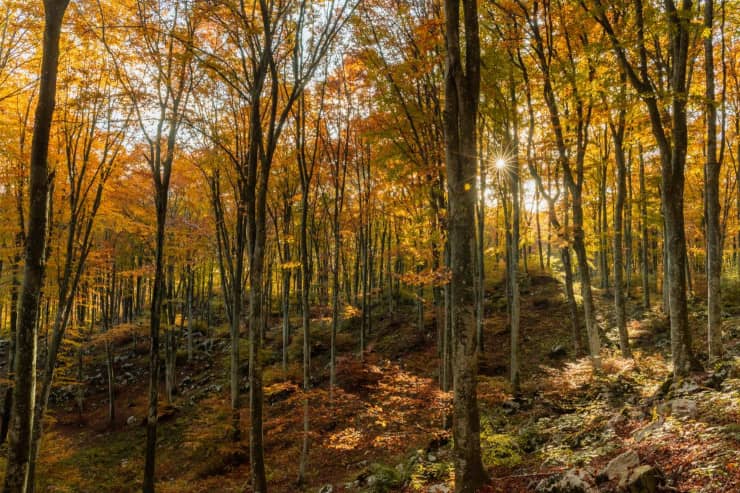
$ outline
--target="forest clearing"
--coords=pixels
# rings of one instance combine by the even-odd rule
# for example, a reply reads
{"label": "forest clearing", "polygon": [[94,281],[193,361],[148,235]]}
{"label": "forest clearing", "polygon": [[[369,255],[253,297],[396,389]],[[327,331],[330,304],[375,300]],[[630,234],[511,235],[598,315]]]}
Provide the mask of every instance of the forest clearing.
{"label": "forest clearing", "polygon": [[732,0],[133,0],[0,0],[0,475],[3,493],[183,492],[686,493],[740,492],[740,4]]}

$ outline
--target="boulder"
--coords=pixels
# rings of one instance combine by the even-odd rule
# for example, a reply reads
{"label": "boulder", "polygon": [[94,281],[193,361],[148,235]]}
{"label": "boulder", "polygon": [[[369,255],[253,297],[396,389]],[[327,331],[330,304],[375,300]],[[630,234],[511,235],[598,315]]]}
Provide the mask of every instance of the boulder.
{"label": "boulder", "polygon": [[442,483],[439,484],[435,484],[430,486],[428,490],[427,489],[428,493],[451,493],[452,489],[447,485]]}
{"label": "boulder", "polygon": [[555,345],[548,353],[548,357],[554,359],[560,358],[566,356],[567,354],[567,350],[564,346],[560,345]]}
{"label": "boulder", "polygon": [[629,475],[622,479],[619,483],[619,490],[631,493],[657,493],[659,485],[662,481],[663,477],[658,469],[649,465],[640,465],[630,471]]}
{"label": "boulder", "polygon": [[598,493],[594,479],[588,471],[581,469],[573,469],[561,474],[544,479],[538,483],[535,489],[536,493]]}
{"label": "boulder", "polygon": [[613,416],[608,420],[607,425],[611,430],[616,430],[623,425],[627,423],[628,419],[624,414],[620,412],[620,413]]}
{"label": "boulder", "polygon": [[327,484],[323,486],[318,490],[318,493],[332,493],[334,492],[334,488],[333,485],[329,484]]}
{"label": "boulder", "polygon": [[126,423],[129,426],[134,426],[136,425],[138,421],[136,417],[132,415],[127,418]]}
{"label": "boulder", "polygon": [[611,481],[618,480],[620,481],[624,478],[628,477],[631,472],[640,465],[640,460],[638,454],[634,450],[630,450],[623,453],[611,460],[600,475],[607,477]]}
{"label": "boulder", "polygon": [[672,415],[676,417],[696,417],[697,413],[697,402],[693,400],[682,398],[678,398],[670,401],[669,402]]}

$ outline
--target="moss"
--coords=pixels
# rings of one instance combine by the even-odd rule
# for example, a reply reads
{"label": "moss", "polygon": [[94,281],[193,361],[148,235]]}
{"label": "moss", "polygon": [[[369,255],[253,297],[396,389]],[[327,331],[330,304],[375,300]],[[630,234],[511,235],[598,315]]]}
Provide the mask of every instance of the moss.
{"label": "moss", "polygon": [[451,480],[451,476],[454,469],[453,464],[449,462],[438,462],[434,463],[420,462],[415,462],[411,467],[409,475],[409,479],[411,490],[420,492],[425,491],[428,483],[446,482]]}
{"label": "moss", "polygon": [[405,476],[403,468],[399,469],[383,464],[374,463],[370,467],[370,471],[371,475],[374,479],[368,490],[369,493],[385,493],[396,490],[402,487],[405,481]]}
{"label": "moss", "polygon": [[488,418],[481,419],[481,449],[483,462],[487,466],[495,466],[514,467],[522,462],[522,452],[520,446],[520,440],[515,436],[496,432],[494,424],[492,420]]}

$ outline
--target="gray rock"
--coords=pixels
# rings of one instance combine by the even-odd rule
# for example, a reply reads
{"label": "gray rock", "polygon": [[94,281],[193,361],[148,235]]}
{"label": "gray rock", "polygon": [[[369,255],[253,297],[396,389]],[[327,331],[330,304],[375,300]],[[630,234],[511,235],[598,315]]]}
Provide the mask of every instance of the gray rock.
{"label": "gray rock", "polygon": [[682,398],[678,398],[672,400],[667,403],[671,405],[670,406],[671,414],[676,417],[696,417],[697,413],[697,402],[693,400]]}
{"label": "gray rock", "polygon": [[535,489],[535,493],[598,493],[598,489],[595,485],[595,480],[588,471],[581,469],[573,469],[564,473],[552,476],[541,481],[537,485]]}
{"label": "gray rock", "polygon": [[610,461],[601,474],[605,476],[610,480],[621,480],[629,475],[631,471],[639,466],[640,462],[638,454],[634,450],[630,450],[621,454]]}
{"label": "gray rock", "polygon": [[129,426],[134,426],[136,425],[138,421],[136,417],[132,415],[127,418],[126,423]]}
{"label": "gray rock", "polygon": [[631,493],[657,493],[659,484],[662,482],[662,475],[659,470],[652,466],[648,465],[642,465],[631,470],[630,474],[619,482],[619,487],[620,491],[625,491]]}
{"label": "gray rock", "polygon": [[334,492],[334,488],[333,485],[329,484],[327,484],[323,486],[318,490],[318,493],[332,493]]}
{"label": "gray rock", "polygon": [[437,461],[437,457],[431,453],[427,455],[427,460],[430,462],[435,462]]}
{"label": "gray rock", "polygon": [[453,491],[452,490],[448,485],[440,483],[440,484],[431,485],[427,491],[429,492],[427,493],[450,493]]}
{"label": "gray rock", "polygon": [[646,426],[638,430],[633,433],[633,438],[635,442],[639,442],[645,439],[650,436],[655,432],[663,428],[664,421],[662,417],[652,422]]}

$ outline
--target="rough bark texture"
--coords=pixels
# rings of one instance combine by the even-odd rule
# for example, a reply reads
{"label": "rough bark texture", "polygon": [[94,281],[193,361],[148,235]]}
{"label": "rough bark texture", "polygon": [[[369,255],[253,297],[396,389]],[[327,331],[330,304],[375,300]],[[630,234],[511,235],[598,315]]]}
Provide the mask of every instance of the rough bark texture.
{"label": "rough bark texture", "polygon": [[[445,107],[444,116],[449,205],[448,227],[452,276],[450,286],[453,345],[453,424],[455,479],[455,492],[473,493],[486,481],[486,474],[482,464],[480,446],[480,426],[476,391],[477,358],[475,303],[475,237],[469,233],[475,231],[476,159],[469,151],[476,149],[476,124],[480,83],[480,52],[477,5],[476,0],[445,0],[447,61],[445,79]],[[461,9],[464,23],[464,40],[461,39]],[[464,45],[464,55],[460,52]]]}

